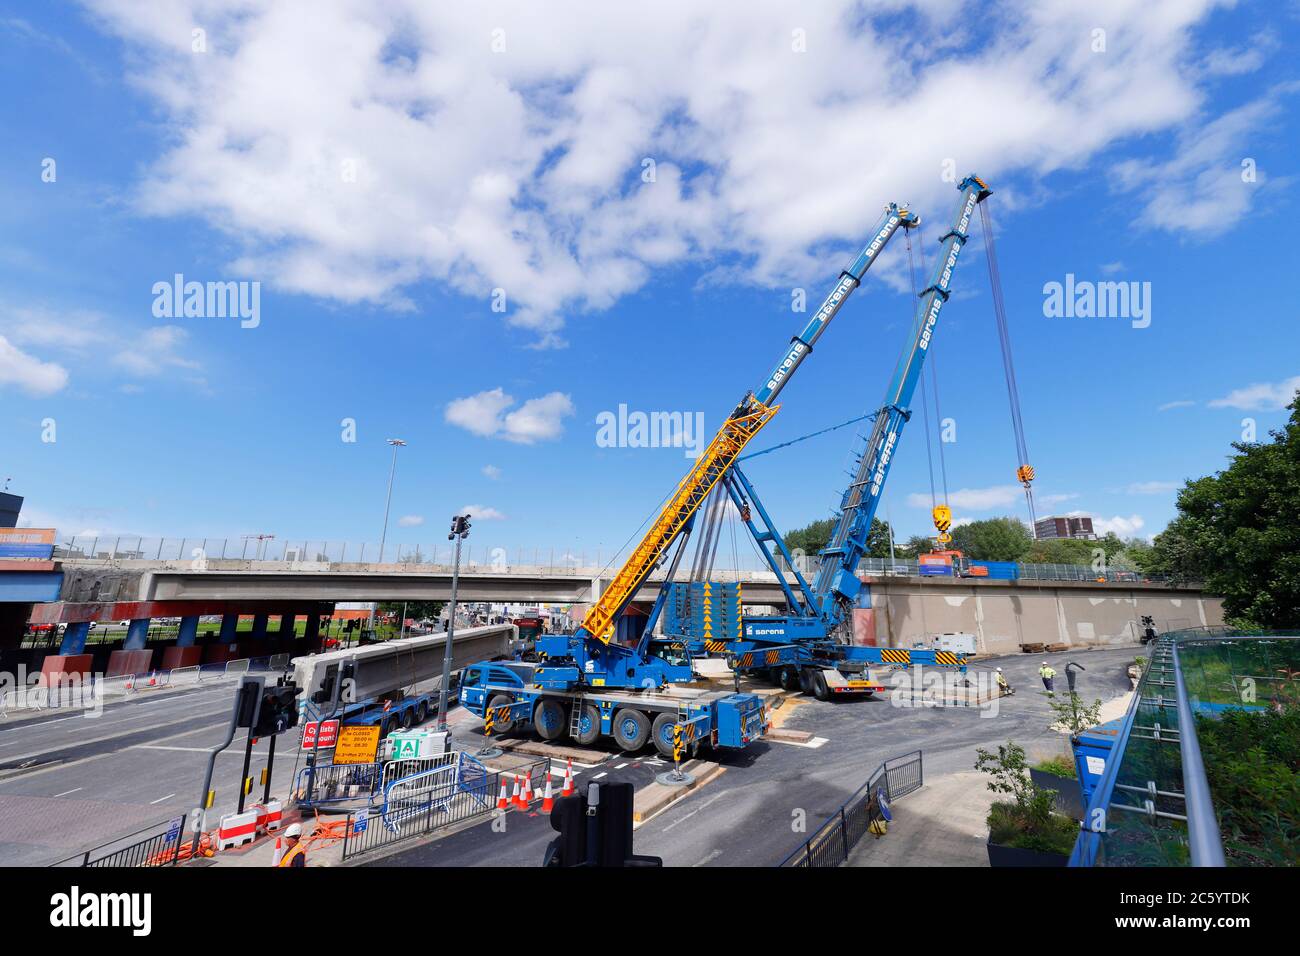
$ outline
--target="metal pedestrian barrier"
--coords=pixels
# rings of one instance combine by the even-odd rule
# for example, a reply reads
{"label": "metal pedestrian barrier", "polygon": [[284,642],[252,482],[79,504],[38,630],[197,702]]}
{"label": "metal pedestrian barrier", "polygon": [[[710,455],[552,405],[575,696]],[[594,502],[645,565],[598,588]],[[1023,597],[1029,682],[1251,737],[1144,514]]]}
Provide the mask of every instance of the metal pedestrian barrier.
{"label": "metal pedestrian barrier", "polygon": [[887,805],[923,786],[923,753],[918,750],[886,761],[877,767],[866,783],[808,838],[804,843],[782,861],[778,866],[804,868],[837,867],[846,861],[863,836],[871,832],[873,826],[884,819],[881,797]]}
{"label": "metal pedestrian barrier", "polygon": [[142,830],[53,864],[54,867],[74,867],[119,868],[175,866],[181,854],[177,851],[185,837],[185,823],[187,814],[169,821],[161,833],[157,824],[147,828],[151,835],[126,843],[147,830]]}

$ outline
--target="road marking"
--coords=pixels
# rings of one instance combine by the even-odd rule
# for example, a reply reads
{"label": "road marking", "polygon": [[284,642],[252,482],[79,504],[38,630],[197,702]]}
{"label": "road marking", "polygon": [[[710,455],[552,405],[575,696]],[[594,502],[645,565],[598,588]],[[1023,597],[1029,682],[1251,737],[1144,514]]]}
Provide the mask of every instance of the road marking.
{"label": "road marking", "polygon": [[814,749],[820,748],[830,741],[828,738],[820,737],[815,737],[810,740],[805,742],[794,741],[775,738],[764,738],[773,742],[788,745]]}
{"label": "road marking", "polygon": [[[144,749],[170,751],[196,752],[205,753],[211,752],[211,748],[174,746],[160,745],[137,745],[127,749]],[[221,753],[243,756],[236,751],[224,751]]]}
{"label": "road marking", "polygon": [[662,829],[665,833],[669,830],[700,812],[722,797],[727,795],[729,791],[723,790],[702,803],[694,809]]}
{"label": "road marking", "polygon": [[715,849],[699,861],[692,866],[696,867],[700,867],[707,864],[722,854],[722,850],[719,849]]}
{"label": "road marking", "polygon": [[616,770],[620,770],[629,765],[625,762],[617,765],[613,768]]}
{"label": "road marking", "polygon": [[53,795],[56,798],[68,795],[73,793],[78,792],[84,788],[79,787],[68,790],[61,793]]}
{"label": "road marking", "polygon": [[150,802],[150,805],[155,805],[170,799],[176,795],[174,792],[156,800]]}
{"label": "road marking", "polygon": [[592,780],[597,780],[607,775],[607,772],[602,772],[597,774],[592,777]]}

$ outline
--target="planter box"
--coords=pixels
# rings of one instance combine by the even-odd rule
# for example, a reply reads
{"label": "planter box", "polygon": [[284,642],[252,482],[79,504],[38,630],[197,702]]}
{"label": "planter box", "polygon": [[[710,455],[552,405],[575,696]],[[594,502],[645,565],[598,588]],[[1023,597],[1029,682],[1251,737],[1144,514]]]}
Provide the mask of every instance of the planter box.
{"label": "planter box", "polygon": [[1030,778],[1037,787],[1056,791],[1055,804],[1058,811],[1076,820],[1082,820],[1084,811],[1079,780],[1072,778],[1063,777],[1037,769],[1030,768]]}
{"label": "planter box", "polygon": [[990,839],[987,843],[988,856],[991,867],[1066,867],[1069,858],[1067,855],[1004,846],[993,843]]}

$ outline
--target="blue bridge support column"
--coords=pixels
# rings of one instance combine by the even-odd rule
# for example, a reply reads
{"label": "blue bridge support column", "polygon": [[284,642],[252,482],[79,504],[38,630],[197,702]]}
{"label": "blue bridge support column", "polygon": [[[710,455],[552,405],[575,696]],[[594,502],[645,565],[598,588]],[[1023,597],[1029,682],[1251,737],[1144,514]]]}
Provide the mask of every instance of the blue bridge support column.
{"label": "blue bridge support column", "polygon": [[192,646],[195,642],[199,620],[199,615],[181,617],[176,646],[181,647],[185,647]]}
{"label": "blue bridge support column", "polygon": [[60,648],[60,655],[75,655],[84,653],[86,641],[89,634],[89,622],[75,622],[67,625]]}
{"label": "blue bridge support column", "polygon": [[149,627],[151,622],[149,618],[131,620],[123,646],[123,650],[141,650],[146,648]]}
{"label": "blue bridge support column", "polygon": [[236,638],[239,615],[236,613],[228,613],[223,615],[221,624],[220,637],[220,643],[225,644],[233,644]]}

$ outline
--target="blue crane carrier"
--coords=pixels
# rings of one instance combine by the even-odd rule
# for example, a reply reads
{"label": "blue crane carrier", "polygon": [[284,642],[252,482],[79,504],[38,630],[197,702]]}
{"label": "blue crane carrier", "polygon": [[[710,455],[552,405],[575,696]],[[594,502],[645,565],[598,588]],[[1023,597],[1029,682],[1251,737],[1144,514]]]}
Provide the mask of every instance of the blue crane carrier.
{"label": "blue crane carrier", "polygon": [[[651,739],[662,753],[672,752],[674,737],[726,747],[745,747],[766,730],[766,716],[758,696],[682,687],[696,678],[691,658],[665,656],[656,649],[649,626],[633,646],[614,642],[615,624],[655,569],[668,562],[667,580],[673,580],[698,509],[731,468],[747,444],[777,412],[776,399],[894,234],[918,221],[908,209],[890,203],[873,238],[837,280],[828,296],[756,389],[745,394],[651,522],[651,526],[571,635],[545,635],[536,640],[537,662],[480,663],[464,670],[459,700],[471,712],[490,720],[497,731],[529,722],[540,737],[553,740],[566,734],[589,743],[602,735],[612,735],[623,750],[634,751]],[[651,617],[661,610],[665,592],[662,588]]]}
{"label": "blue crane carrier", "polygon": [[[739,612],[741,597],[717,599],[725,586],[713,582],[677,583],[665,589],[664,601],[670,608],[661,645],[697,654],[722,652],[737,673],[763,676],[790,690],[797,686],[824,701],[833,696],[868,695],[886,690],[887,668],[921,665],[966,670],[966,657],[947,650],[863,647],[851,645],[852,611],[862,584],[855,573],[868,548],[868,536],[903,428],[911,417],[910,405],[943,308],[949,297],[951,281],[976,208],[991,194],[982,180],[971,175],[958,184],[961,196],[954,223],[942,237],[939,259],[929,285],[922,290],[910,334],[858,461],[854,478],[844,492],[829,545],[821,551],[815,581],[810,585],[738,463],[733,463],[721,482],[784,592],[788,613],[772,616],[742,616]],[[698,612],[673,614],[685,603],[695,609],[708,602],[707,621]],[[786,578],[787,569],[794,575],[794,587]],[[944,519],[936,508],[936,525]],[[680,591],[692,591],[684,601]]]}

